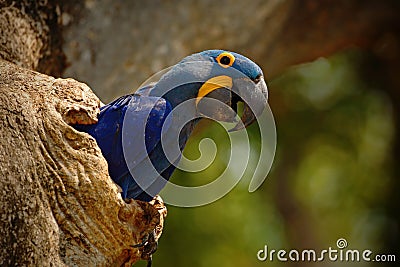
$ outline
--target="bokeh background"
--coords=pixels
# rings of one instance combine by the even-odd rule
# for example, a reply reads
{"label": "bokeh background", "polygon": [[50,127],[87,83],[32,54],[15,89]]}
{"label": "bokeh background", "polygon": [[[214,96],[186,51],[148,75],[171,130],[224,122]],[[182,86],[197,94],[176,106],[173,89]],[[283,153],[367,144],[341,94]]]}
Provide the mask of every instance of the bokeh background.
{"label": "bokeh background", "polygon": [[[399,266],[395,263],[295,262],[259,262],[255,254],[266,245],[271,249],[317,249],[336,248],[336,239],[345,238],[350,249],[369,249],[375,253],[394,254],[400,262],[399,245],[399,194],[400,118],[400,39],[398,33],[400,22],[399,1],[296,1],[292,0],[246,1],[235,0],[225,1],[158,1],[86,0],[66,2],[62,14],[65,42],[64,47],[69,65],[63,76],[75,78],[88,84],[105,103],[121,95],[133,92],[146,79],[154,73],[177,62],[186,55],[208,49],[220,48],[235,51],[250,57],[263,68],[269,88],[270,97],[269,102],[275,117],[277,128],[277,151],[273,167],[262,187],[254,193],[248,193],[249,171],[230,194],[216,202],[199,208],[180,208],[169,206],[166,224],[154,260],[154,266],[355,266]],[[189,159],[199,158],[198,143],[202,138],[211,137],[218,145],[218,154],[214,163],[207,169],[199,173],[175,172],[171,180],[177,184],[194,185],[203,184],[217,177],[225,169],[229,146],[227,135],[217,123],[203,122],[197,128],[184,152]],[[257,124],[248,128],[252,147],[252,159],[256,160],[260,149]]]}

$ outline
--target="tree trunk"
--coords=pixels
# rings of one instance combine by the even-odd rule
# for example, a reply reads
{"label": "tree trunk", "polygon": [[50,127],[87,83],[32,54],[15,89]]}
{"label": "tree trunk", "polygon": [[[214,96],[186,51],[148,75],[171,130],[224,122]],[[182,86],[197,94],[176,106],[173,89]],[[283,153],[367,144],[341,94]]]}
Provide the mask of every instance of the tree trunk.
{"label": "tree trunk", "polygon": [[150,203],[135,201],[125,202],[121,197],[118,188],[108,175],[107,164],[93,138],[87,134],[76,131],[69,125],[74,123],[87,124],[96,123],[100,102],[88,86],[71,79],[58,79],[33,71],[38,70],[52,74],[60,73],[64,67],[65,61],[60,49],[57,45],[60,39],[57,21],[58,6],[53,3],[30,1],[5,1],[0,3],[0,59],[0,163],[0,204],[1,219],[0,224],[0,266],[28,265],[39,266],[88,266],[131,265],[142,257],[147,258],[143,247],[135,248],[131,246],[142,242],[154,230],[156,240],[160,237],[166,210],[160,198],[156,198]]}

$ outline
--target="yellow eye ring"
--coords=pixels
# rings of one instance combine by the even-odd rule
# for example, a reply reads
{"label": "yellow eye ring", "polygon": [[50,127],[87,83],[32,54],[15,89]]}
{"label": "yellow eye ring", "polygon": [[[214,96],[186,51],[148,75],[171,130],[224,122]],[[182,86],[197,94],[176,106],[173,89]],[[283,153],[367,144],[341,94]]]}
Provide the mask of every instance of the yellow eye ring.
{"label": "yellow eye ring", "polygon": [[220,66],[221,66],[225,68],[229,68],[228,67],[232,66],[235,60],[235,58],[231,53],[227,52],[222,52],[216,59],[216,60]]}

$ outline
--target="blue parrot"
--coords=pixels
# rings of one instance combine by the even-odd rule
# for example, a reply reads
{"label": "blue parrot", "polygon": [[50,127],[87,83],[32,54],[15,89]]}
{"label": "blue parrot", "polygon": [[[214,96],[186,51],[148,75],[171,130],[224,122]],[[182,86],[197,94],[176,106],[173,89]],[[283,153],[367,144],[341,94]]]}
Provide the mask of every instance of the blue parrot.
{"label": "blue parrot", "polygon": [[[263,73],[259,66],[249,59],[237,53],[220,50],[208,50],[188,56],[175,65],[156,82],[142,87],[135,93],[123,96],[101,108],[97,124],[89,125],[73,125],[78,130],[88,133],[96,140],[99,147],[108,164],[109,175],[122,189],[122,197],[145,201],[150,201],[163,188],[175,169],[187,141],[196,124],[203,116],[220,121],[238,123],[231,131],[237,131],[253,123],[258,115],[262,113],[268,98],[267,87],[264,80]],[[239,101],[244,102],[242,115],[239,122],[236,118],[237,105]],[[166,150],[170,150],[172,155],[167,155]]]}

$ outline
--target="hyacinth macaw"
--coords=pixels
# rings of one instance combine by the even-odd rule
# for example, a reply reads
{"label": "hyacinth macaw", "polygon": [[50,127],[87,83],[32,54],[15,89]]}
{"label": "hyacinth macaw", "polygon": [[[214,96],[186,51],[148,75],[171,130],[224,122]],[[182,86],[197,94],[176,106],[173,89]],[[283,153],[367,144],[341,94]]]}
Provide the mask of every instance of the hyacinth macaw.
{"label": "hyacinth macaw", "polygon": [[[237,122],[232,131],[239,130],[251,124],[263,110],[267,102],[268,94],[262,71],[259,66],[249,59],[237,53],[220,50],[208,50],[187,57],[173,67],[156,82],[140,88],[136,93],[123,96],[102,107],[99,115],[97,124],[89,125],[75,125],[76,129],[87,133],[95,138],[108,164],[109,175],[122,189],[122,197],[145,201],[149,201],[163,188],[175,169],[180,157],[176,152],[172,158],[165,155],[165,148],[169,145],[162,145],[163,128],[165,127],[166,143],[174,143],[182,151],[196,123],[201,119],[199,115],[205,116],[215,120],[227,122]],[[244,103],[242,116],[239,121],[236,120],[237,104],[240,100]],[[183,103],[188,103],[179,112],[173,113],[174,109],[179,107]],[[174,135],[167,141],[170,133]],[[149,172],[154,166],[155,172]],[[208,98],[216,101],[207,102]]]}

